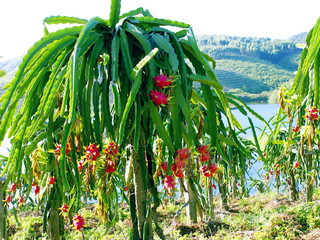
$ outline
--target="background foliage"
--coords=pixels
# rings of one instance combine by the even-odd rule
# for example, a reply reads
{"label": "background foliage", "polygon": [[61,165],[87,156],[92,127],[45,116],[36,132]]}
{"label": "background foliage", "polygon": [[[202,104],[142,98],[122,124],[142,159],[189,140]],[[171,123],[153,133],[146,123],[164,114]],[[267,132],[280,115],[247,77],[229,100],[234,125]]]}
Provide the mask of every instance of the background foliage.
{"label": "background foliage", "polygon": [[260,102],[269,100],[272,91],[278,91],[279,86],[283,84],[292,82],[298,67],[300,56],[302,50],[296,45],[300,42],[293,42],[302,39],[305,34],[299,34],[300,37],[293,37],[292,40],[272,40],[268,38],[234,37],[228,36],[199,36],[197,39],[201,50],[212,57],[216,60],[216,75],[227,92],[232,92],[247,102],[252,101]]}
{"label": "background foliage", "polygon": [[[265,102],[270,101],[274,103],[277,97],[272,97],[272,93],[278,90],[278,85],[290,83],[294,79],[294,75],[297,70],[301,52],[300,46],[305,42],[307,33],[300,33],[287,40],[272,40],[268,38],[235,37],[227,36],[220,36],[216,35],[212,36],[207,35],[197,36],[197,42],[201,50],[212,57],[216,60],[216,67],[215,72],[221,84],[227,92],[232,93],[237,95],[246,102]],[[2,89],[14,76],[23,57],[15,58],[0,62],[0,69],[5,69],[8,74],[0,79],[0,97],[4,91]]]}

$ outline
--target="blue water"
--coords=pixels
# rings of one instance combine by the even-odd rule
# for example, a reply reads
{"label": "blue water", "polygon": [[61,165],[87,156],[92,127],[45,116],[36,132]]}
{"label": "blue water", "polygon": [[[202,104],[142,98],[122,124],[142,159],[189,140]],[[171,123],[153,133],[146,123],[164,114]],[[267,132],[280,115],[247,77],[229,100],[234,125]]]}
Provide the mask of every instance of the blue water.
{"label": "blue water", "polygon": [[[263,179],[263,174],[266,172],[260,168],[264,165],[262,161],[255,161],[252,166],[248,167],[248,174],[246,174],[247,182],[247,186],[250,190],[249,191],[249,195],[254,195],[258,190],[255,183],[249,179],[251,178],[255,180]],[[258,137],[260,136],[261,130],[265,127],[265,123],[260,120],[248,111],[247,116],[243,115],[238,109],[232,109],[232,113],[237,120],[241,125],[243,129],[250,127],[250,123],[248,117],[250,117],[255,127],[255,131]],[[247,105],[251,108],[267,122],[276,115],[279,109],[279,104],[253,104],[251,105]],[[251,128],[246,131],[246,134],[240,134],[241,137],[252,139],[253,135]],[[269,186],[272,190],[274,182],[272,178],[270,177]],[[273,128],[272,121],[269,124],[270,127]],[[254,187],[250,187],[251,183]]]}
{"label": "blue water", "polygon": [[[278,112],[279,104],[253,104],[251,105],[247,105],[251,108],[261,116],[267,121]],[[233,109],[232,112],[235,117],[242,126],[243,128],[244,129],[251,126],[248,120],[249,116],[251,118],[254,124],[254,125],[258,127],[256,130],[258,135],[260,133],[259,128],[261,129],[265,126],[263,122],[262,122],[250,113],[248,112],[248,117],[244,115],[237,109]],[[9,155],[9,152],[11,145],[9,140],[6,136],[0,147],[0,155],[7,156]],[[241,136],[243,136],[247,138],[252,138],[252,134],[251,130],[247,130],[247,134],[241,134]]]}
{"label": "blue water", "polygon": [[[251,126],[249,122],[248,117],[250,117],[256,127],[256,130],[258,137],[260,133],[259,129],[263,129],[265,126],[265,124],[257,118],[248,112],[248,116],[243,115],[238,109],[233,109],[232,112],[234,116],[241,125],[243,129]],[[253,109],[257,113],[267,121],[276,114],[279,108],[279,104],[252,104],[248,106]],[[261,176],[264,173],[262,172],[258,175],[258,171],[262,168],[262,162],[258,162],[254,163],[248,171],[247,180],[247,188],[252,183],[249,179],[249,176],[254,179],[260,179],[259,175]],[[0,155],[8,156],[11,145],[9,139],[6,137],[2,143],[0,150]],[[252,138],[252,132],[249,128],[245,134],[240,134],[240,136],[248,138]],[[258,190],[255,188],[250,189],[250,195],[254,194]],[[214,192],[218,193],[218,189]],[[224,123],[226,120],[224,117]]]}
{"label": "blue water", "polygon": [[[248,111],[248,115],[246,116],[241,113],[238,109],[233,109],[232,112],[233,114],[237,120],[241,125],[243,129],[250,127],[250,124],[248,118],[249,116],[256,128],[255,130],[258,136],[259,136],[260,132],[262,132],[258,129],[262,129],[265,127],[265,123],[264,123],[253,115]],[[275,116],[279,108],[279,104],[254,104],[250,105],[247,105],[267,121],[272,117]],[[241,134],[241,136],[248,138],[252,138],[252,131],[249,129],[246,134]]]}

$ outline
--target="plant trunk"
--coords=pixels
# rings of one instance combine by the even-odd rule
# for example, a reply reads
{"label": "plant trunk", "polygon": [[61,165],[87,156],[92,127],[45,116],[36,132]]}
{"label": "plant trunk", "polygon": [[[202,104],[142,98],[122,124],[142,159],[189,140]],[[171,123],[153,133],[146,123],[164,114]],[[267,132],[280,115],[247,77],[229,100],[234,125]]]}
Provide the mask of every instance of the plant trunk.
{"label": "plant trunk", "polygon": [[2,178],[4,177],[0,178],[0,199],[1,203],[0,204],[0,238],[3,239],[7,239],[6,232],[6,210],[4,205],[5,201],[3,191],[3,184],[6,180],[6,178]]}
{"label": "plant trunk", "polygon": [[[64,231],[63,230],[63,221],[59,214],[60,214],[60,212],[59,208],[61,205],[62,201],[61,197],[62,195],[59,191],[57,184],[56,184],[50,189],[49,202],[51,199],[51,203],[47,203],[49,207],[50,208],[45,209],[50,211],[49,213],[47,225],[47,232],[49,235],[50,239],[55,240],[60,240],[61,238],[61,234],[60,230]],[[48,128],[48,135],[47,139],[48,143],[47,145],[48,149],[52,149],[54,148],[53,141],[53,112],[52,112],[49,117]],[[54,157],[50,154],[49,161],[49,165],[54,164],[56,164]],[[55,172],[59,172],[58,166],[56,165],[55,168]],[[60,229],[60,226],[60,218],[62,221],[62,225]]]}
{"label": "plant trunk", "polygon": [[60,232],[60,221],[59,212],[60,214],[59,207],[59,202],[57,199],[57,193],[55,190],[55,195],[54,199],[51,204],[51,207],[48,222],[48,227],[47,232],[49,233],[50,239],[55,240],[59,240],[61,239]]}
{"label": "plant trunk", "polygon": [[308,175],[307,182],[308,182],[306,194],[306,202],[312,202],[313,200],[313,188],[312,179],[312,175]]}
{"label": "plant trunk", "polygon": [[245,180],[246,178],[243,170],[242,173],[242,177],[240,181],[241,181],[241,189],[242,189],[241,191],[242,197],[247,197],[249,196],[248,192],[246,188],[246,184]]}
{"label": "plant trunk", "polygon": [[311,202],[313,199],[313,176],[311,175],[312,169],[312,154],[308,154],[307,157],[307,181],[306,198],[306,202]]}
{"label": "plant trunk", "polygon": [[184,191],[185,193],[184,188],[184,182],[183,178],[180,178],[178,179],[179,183],[179,198],[181,201],[184,197]]}
{"label": "plant trunk", "polygon": [[227,199],[227,192],[226,185],[223,180],[223,173],[219,172],[217,174],[218,178],[218,182],[219,190],[221,197],[221,208],[225,210],[228,210]]}
{"label": "plant trunk", "polygon": [[155,175],[156,169],[156,165],[154,164],[152,154],[153,156],[153,151],[151,146],[149,143],[146,148],[146,156],[148,164],[148,174],[149,186],[148,184],[151,193],[153,197],[153,203],[152,207],[149,208],[151,212],[151,217],[153,222],[155,226],[155,231],[161,240],[165,240],[165,236],[162,229],[158,223],[158,218],[157,209],[160,205],[161,202],[158,193],[157,186],[156,188],[153,178],[154,173]]}
{"label": "plant trunk", "polygon": [[192,182],[189,179],[184,181],[185,188],[187,189],[187,192],[184,192],[184,199],[185,203],[189,203],[188,204],[186,208],[187,222],[189,224],[198,222],[197,221],[197,198],[196,194],[193,190],[192,186]]}
{"label": "plant trunk", "polygon": [[291,169],[290,171],[290,185],[289,183],[290,189],[290,197],[292,201],[296,201],[298,199],[298,195],[296,187],[296,181],[294,175],[294,173]]}
{"label": "plant trunk", "polygon": [[139,238],[139,232],[137,218],[136,210],[135,199],[135,195],[134,190],[130,190],[130,195],[129,199],[130,203],[130,212],[132,224],[132,239],[134,240],[138,240]]}
{"label": "plant trunk", "polygon": [[233,172],[232,183],[232,199],[235,199],[237,194],[237,182],[235,174],[235,172]]}
{"label": "plant trunk", "polygon": [[214,221],[214,210],[215,204],[214,206],[213,192],[212,181],[212,177],[208,178],[207,177],[208,185],[208,191],[209,207],[209,219],[212,221]]}
{"label": "plant trunk", "polygon": [[135,192],[135,201],[138,227],[139,231],[139,239],[153,239],[152,222],[150,211],[147,211],[148,208],[147,203],[148,198],[147,179],[146,165],[145,152],[145,148],[141,147],[140,146],[137,154],[133,149],[132,153],[133,161],[133,173]]}
{"label": "plant trunk", "polygon": [[189,157],[188,162],[186,169],[186,182],[187,188],[186,188],[188,192],[184,194],[185,196],[185,203],[188,203],[186,210],[188,224],[197,222],[197,195],[195,189],[195,188],[192,177],[193,176],[193,172],[192,170],[194,167],[191,157]]}
{"label": "plant trunk", "polygon": [[280,194],[280,186],[279,175],[275,172],[277,171],[274,172],[276,185],[277,193],[278,194]]}

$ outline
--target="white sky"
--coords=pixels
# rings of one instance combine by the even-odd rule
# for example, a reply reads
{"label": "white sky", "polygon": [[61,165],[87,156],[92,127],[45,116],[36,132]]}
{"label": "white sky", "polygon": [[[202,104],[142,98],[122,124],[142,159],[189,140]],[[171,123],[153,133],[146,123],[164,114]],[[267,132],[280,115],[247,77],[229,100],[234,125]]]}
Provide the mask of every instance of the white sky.
{"label": "white sky", "polygon": [[[206,34],[220,34],[234,36],[269,37],[273,39],[285,39],[291,36],[299,33],[308,31],[313,27],[320,15],[320,0],[285,0],[122,0],[121,14],[137,8],[142,7],[149,10],[154,17],[180,21],[190,24],[193,28],[195,35]],[[59,15],[70,16],[88,19],[98,16],[104,19],[109,19],[110,4],[111,0],[0,0],[0,56],[10,57],[24,55],[33,44],[43,36],[43,27],[42,20],[46,17],[54,15]]]}

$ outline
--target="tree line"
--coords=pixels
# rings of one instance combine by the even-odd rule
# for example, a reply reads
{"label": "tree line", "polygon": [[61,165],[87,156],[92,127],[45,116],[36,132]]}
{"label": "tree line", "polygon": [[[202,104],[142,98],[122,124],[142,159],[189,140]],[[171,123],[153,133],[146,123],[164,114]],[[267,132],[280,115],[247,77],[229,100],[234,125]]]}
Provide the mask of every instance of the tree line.
{"label": "tree line", "polygon": [[297,53],[301,53],[301,49],[297,47],[295,42],[290,41],[286,40],[273,40],[269,38],[242,37],[231,36],[215,35],[210,36],[206,35],[201,35],[203,36],[198,36],[197,40],[200,48],[207,54],[208,54],[216,59],[219,59],[231,57],[239,55],[249,56],[269,61],[276,64],[282,59],[287,56],[291,54]]}

